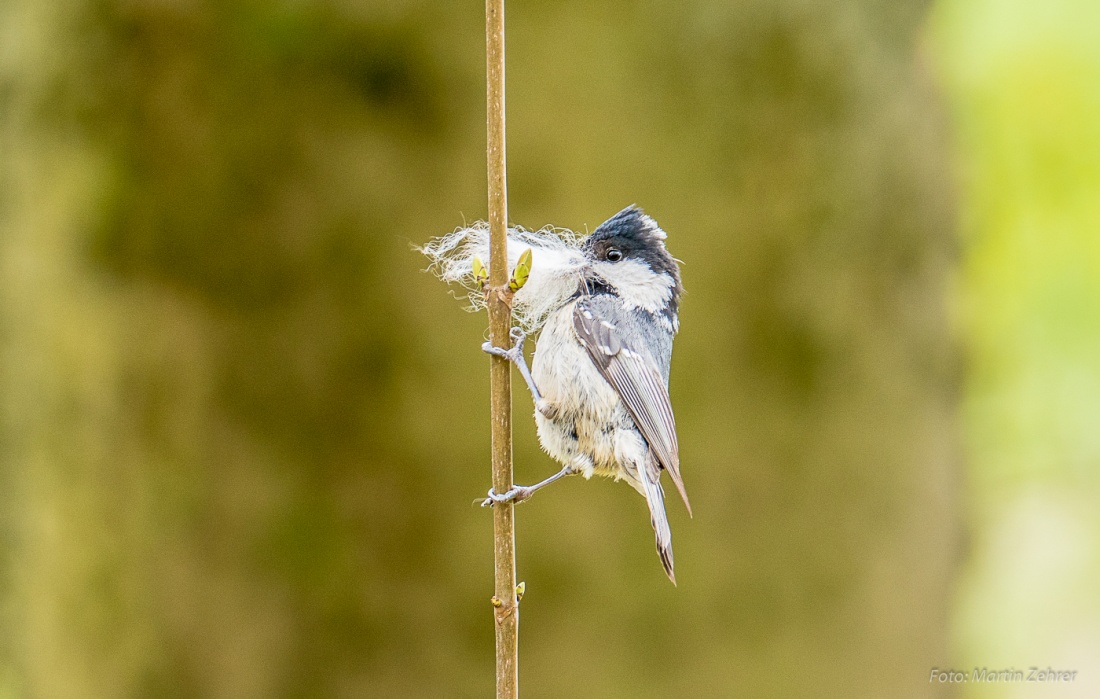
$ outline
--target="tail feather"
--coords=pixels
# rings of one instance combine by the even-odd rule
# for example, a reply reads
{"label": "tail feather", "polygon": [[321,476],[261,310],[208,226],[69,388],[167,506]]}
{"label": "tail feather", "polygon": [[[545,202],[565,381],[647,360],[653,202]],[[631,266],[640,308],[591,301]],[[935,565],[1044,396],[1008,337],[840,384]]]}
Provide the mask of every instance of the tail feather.
{"label": "tail feather", "polygon": [[657,551],[665,571],[671,582],[676,585],[673,554],[671,543],[671,532],[664,505],[664,493],[659,481],[660,468],[653,451],[648,451],[646,467],[639,475],[642,486],[651,515],[651,524],[655,533]]}

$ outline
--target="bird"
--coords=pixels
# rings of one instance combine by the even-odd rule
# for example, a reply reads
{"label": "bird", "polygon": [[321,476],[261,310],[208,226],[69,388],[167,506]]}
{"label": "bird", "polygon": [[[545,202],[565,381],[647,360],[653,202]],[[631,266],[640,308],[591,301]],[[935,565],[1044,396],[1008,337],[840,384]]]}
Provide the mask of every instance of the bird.
{"label": "bird", "polygon": [[511,360],[523,377],[534,399],[537,434],[543,451],[564,466],[557,474],[533,486],[515,486],[503,494],[490,490],[483,505],[524,502],[538,490],[566,476],[580,474],[587,479],[595,475],[626,481],[646,499],[660,559],[668,578],[676,585],[670,527],[665,508],[661,474],[666,471],[691,515],[691,507],[680,472],[679,447],[668,387],[673,340],[679,329],[679,308],[683,289],[678,261],[666,250],[667,235],[654,220],[633,204],[613,215],[579,243],[583,259],[577,274],[561,278],[576,286],[557,296],[563,301],[549,312],[536,344],[530,369],[524,355],[525,334],[518,328],[511,328],[512,348],[506,349],[483,343],[483,351]]}

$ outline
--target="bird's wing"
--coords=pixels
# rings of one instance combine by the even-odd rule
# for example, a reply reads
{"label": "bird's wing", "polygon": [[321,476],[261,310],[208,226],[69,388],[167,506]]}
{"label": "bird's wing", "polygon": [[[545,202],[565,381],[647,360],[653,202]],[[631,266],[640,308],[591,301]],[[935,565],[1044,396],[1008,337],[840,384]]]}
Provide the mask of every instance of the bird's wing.
{"label": "bird's wing", "polygon": [[653,358],[640,348],[631,346],[628,337],[616,323],[629,320],[625,318],[607,319],[607,314],[596,314],[591,300],[583,299],[575,305],[573,321],[577,335],[598,370],[619,395],[637,427],[662,466],[668,471],[690,514],[691,508],[683,483],[679,467],[678,444],[673,413],[667,388]]}

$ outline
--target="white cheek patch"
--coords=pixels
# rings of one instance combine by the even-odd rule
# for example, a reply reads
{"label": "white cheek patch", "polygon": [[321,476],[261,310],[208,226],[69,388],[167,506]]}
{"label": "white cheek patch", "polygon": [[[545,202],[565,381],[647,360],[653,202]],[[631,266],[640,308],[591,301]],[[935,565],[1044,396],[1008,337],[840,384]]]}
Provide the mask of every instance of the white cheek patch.
{"label": "white cheek patch", "polygon": [[606,283],[615,289],[619,297],[628,308],[640,308],[655,314],[664,309],[672,297],[674,281],[670,276],[655,274],[645,263],[635,260],[627,260],[616,263],[608,262],[594,263],[593,268],[596,274]]}

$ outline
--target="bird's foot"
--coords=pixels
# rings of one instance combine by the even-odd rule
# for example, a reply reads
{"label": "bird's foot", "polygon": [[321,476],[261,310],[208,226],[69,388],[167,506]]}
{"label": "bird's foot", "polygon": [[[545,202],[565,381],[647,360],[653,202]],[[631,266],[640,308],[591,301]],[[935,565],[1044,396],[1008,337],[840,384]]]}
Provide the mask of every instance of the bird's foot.
{"label": "bird's foot", "polygon": [[488,492],[488,497],[481,502],[481,507],[491,507],[497,504],[504,504],[509,503],[518,504],[528,499],[533,495],[535,488],[514,485],[512,489],[503,494],[497,494],[494,489],[490,488]]}
{"label": "bird's foot", "polygon": [[491,342],[486,342],[482,344],[482,350],[487,353],[507,359],[516,364],[520,364],[523,360],[523,347],[526,336],[520,328],[516,327],[512,327],[510,331],[510,335],[513,341],[513,346],[510,350],[494,346]]}
{"label": "bird's foot", "polygon": [[513,503],[517,504],[528,499],[538,490],[566,476],[578,473],[566,465],[562,470],[550,477],[532,486],[523,486],[513,485],[512,489],[503,494],[497,494],[492,488],[488,492],[488,497],[479,503],[484,507],[491,507],[495,504]]}

